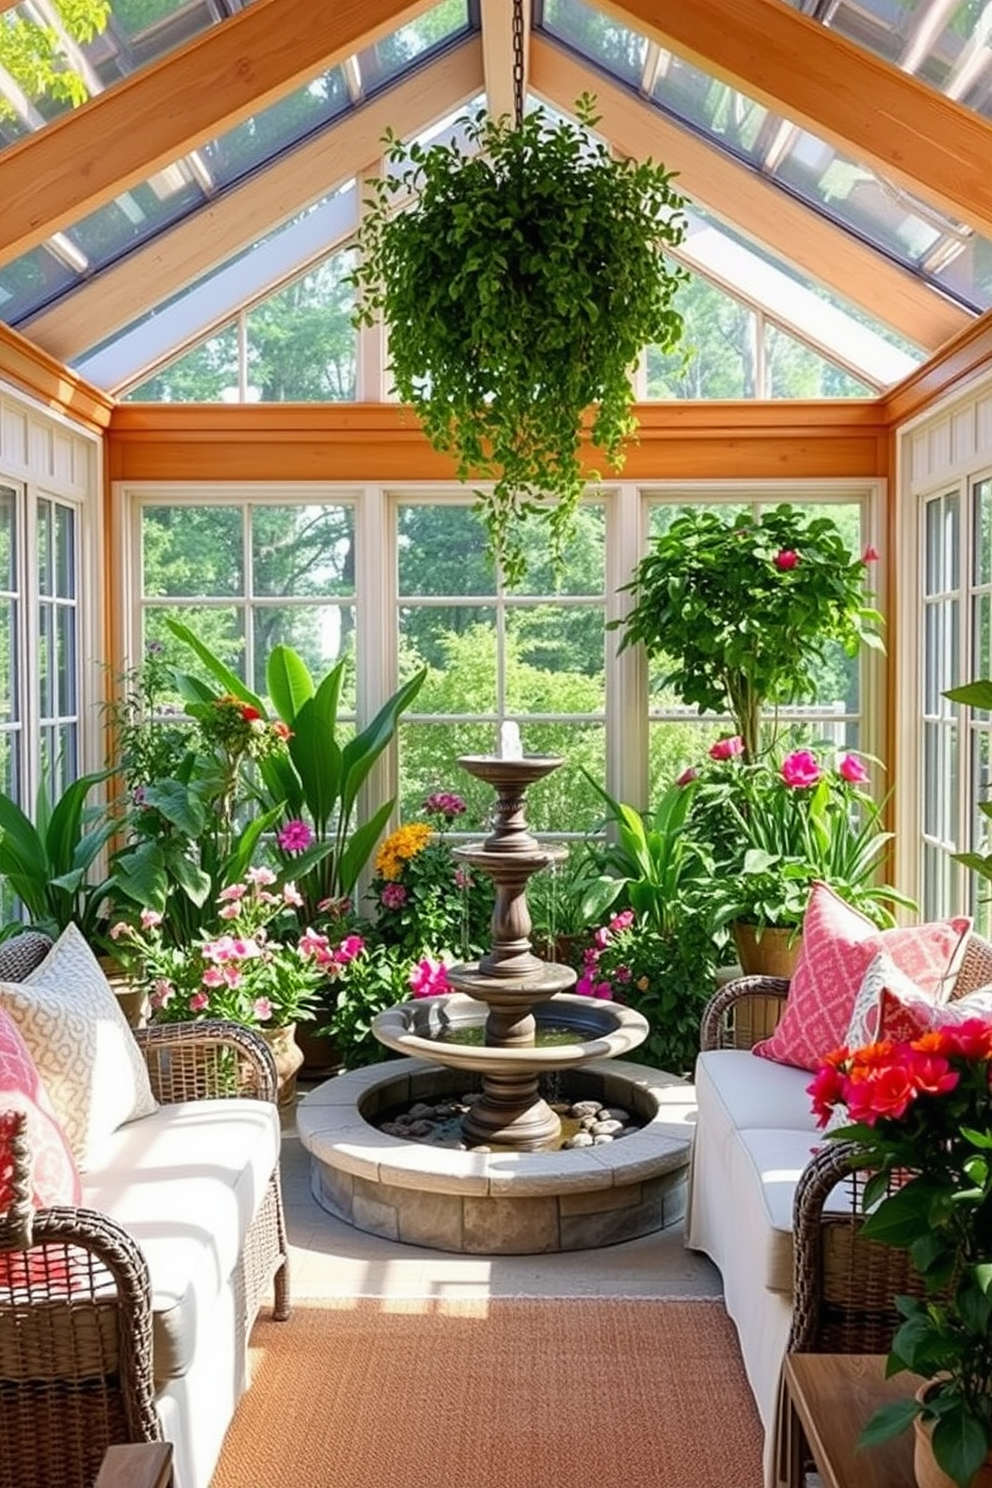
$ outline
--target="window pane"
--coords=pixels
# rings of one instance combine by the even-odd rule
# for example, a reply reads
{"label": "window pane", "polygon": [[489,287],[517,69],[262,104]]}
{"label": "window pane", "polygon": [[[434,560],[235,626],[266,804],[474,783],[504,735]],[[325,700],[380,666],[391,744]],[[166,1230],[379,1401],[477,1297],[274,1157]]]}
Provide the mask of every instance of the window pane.
{"label": "window pane", "polygon": [[75,573],[75,512],[70,508],[59,504],[55,509],[55,592],[58,597],[64,599],[71,599],[75,597],[76,582]]}
{"label": "window pane", "polygon": [[76,649],[76,615],[74,610],[65,606],[59,606],[55,612],[57,714],[64,719],[77,712],[76,683],[77,666]]}
{"label": "window pane", "polygon": [[[17,648],[16,603],[12,598],[0,599],[0,724],[13,724],[18,718],[17,695]],[[0,789],[6,789],[1,783]]]}
{"label": "window pane", "polygon": [[527,523],[522,530],[527,570],[522,580],[509,591],[512,595],[602,595],[605,585],[605,510],[602,504],[582,504],[576,515],[575,530],[563,552],[561,572],[556,573],[549,553],[547,533],[543,524]]}
{"label": "window pane", "polygon": [[542,606],[509,611],[506,621],[507,645],[505,707],[510,713],[602,713],[605,709],[604,611],[600,607],[575,609]]}
{"label": "window pane", "polygon": [[429,666],[428,677],[415,702],[416,713],[494,713],[497,708],[497,640],[495,611],[477,607],[442,606],[418,609],[402,608],[400,612],[400,676],[405,681],[425,663]]}
{"label": "window pane", "polygon": [[[210,607],[190,605],[146,608],[143,615],[142,654],[152,645],[160,647],[165,661],[185,671],[198,672],[199,665],[193,652],[179,641],[166,626],[166,617],[177,619],[192,630],[203,643],[229,667],[243,678],[245,665],[245,614],[241,606]],[[178,693],[170,701],[180,701]]]}
{"label": "window pane", "polygon": [[339,252],[246,314],[249,401],[273,402],[354,400],[355,392],[357,334],[352,324],[351,315],[354,296],[351,286],[343,282],[352,267],[353,255]]}
{"label": "window pane", "polygon": [[750,398],[757,396],[756,316],[751,309],[696,274],[680,287],[675,304],[685,323],[682,343],[667,355],[656,346],[646,348],[647,395],[648,399],[695,399]]}
{"label": "window pane", "polygon": [[236,323],[232,323],[161,370],[148,380],[126,394],[125,401],[197,403],[202,402],[238,401],[240,397],[238,334]]}
{"label": "window pane", "polygon": [[37,581],[39,594],[49,596],[53,594],[52,548],[53,544],[52,523],[52,502],[45,500],[38,500],[36,507]]}
{"label": "window pane", "polygon": [[[255,676],[251,686],[260,696],[267,693],[266,672],[268,658],[274,646],[281,644],[290,646],[300,655],[317,684],[338,660],[353,652],[355,620],[353,606],[287,607],[266,606],[253,608]],[[355,705],[354,667],[347,668],[339,706],[343,711],[352,711]]]}
{"label": "window pane", "polygon": [[400,505],[397,516],[397,531],[399,594],[403,596],[488,596],[496,593],[495,574],[485,558],[485,533],[476,509],[470,506],[448,505]]}
{"label": "window pane", "polygon": [[16,589],[16,546],[17,536],[16,513],[16,491],[0,484],[0,591],[10,593]]}
{"label": "window pane", "polygon": [[242,508],[233,506],[149,506],[142,509],[142,541],[143,593],[149,597],[172,596],[233,596],[241,594],[244,588],[243,521]]}
{"label": "window pane", "polygon": [[38,609],[38,704],[41,717],[51,719],[55,712],[54,658],[54,620],[52,608],[46,604],[39,604]]}
{"label": "window pane", "polygon": [[602,799],[582,772],[586,771],[601,785],[605,783],[605,728],[599,725],[585,724],[522,722],[521,730],[526,752],[560,756],[564,762],[561,767],[529,789],[527,795],[527,815],[531,828],[539,833],[592,832],[602,821],[604,808]]}
{"label": "window pane", "polygon": [[765,323],[765,346],[766,396],[774,399],[791,398],[862,398],[875,396],[875,390],[776,326]]}
{"label": "window pane", "polygon": [[254,593],[260,596],[294,597],[350,595],[354,593],[354,509],[350,506],[284,505],[252,507],[250,514]]}

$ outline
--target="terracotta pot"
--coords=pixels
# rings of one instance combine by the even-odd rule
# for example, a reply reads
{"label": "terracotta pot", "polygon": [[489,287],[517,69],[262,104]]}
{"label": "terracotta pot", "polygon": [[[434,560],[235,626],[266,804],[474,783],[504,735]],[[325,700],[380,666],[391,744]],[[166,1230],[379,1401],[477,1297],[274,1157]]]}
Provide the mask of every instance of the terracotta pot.
{"label": "terracotta pot", "polygon": [[[914,1473],[918,1488],[958,1488],[954,1481],[941,1469],[934,1458],[931,1438],[933,1426],[932,1422],[923,1420],[919,1415],[913,1420],[914,1436]],[[992,1454],[990,1454],[971,1480],[969,1488],[992,1488]],[[927,1381],[914,1392],[916,1399],[922,1401],[933,1387],[933,1381]]]}
{"label": "terracotta pot", "polygon": [[281,1109],[293,1108],[296,1097],[297,1073],[303,1062],[303,1053],[296,1039],[296,1023],[290,1023],[270,1029],[263,1028],[259,1030],[272,1052],[276,1067],[278,1086],[278,1104]]}
{"label": "terracotta pot", "polygon": [[778,927],[766,927],[760,930],[755,925],[734,921],[732,932],[743,972],[748,975],[761,975],[792,978],[801,946],[801,937],[794,928]]}

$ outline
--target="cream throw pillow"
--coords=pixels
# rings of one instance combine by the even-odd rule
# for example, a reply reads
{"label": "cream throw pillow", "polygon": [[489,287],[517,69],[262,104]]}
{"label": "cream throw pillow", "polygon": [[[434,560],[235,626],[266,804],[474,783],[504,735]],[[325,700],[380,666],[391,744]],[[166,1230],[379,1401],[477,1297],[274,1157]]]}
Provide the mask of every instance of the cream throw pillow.
{"label": "cream throw pillow", "polygon": [[0,1005],[15,1022],[35,1064],[80,1170],[92,1163],[104,1142],[120,1125],[156,1110],[144,1060],[99,964],[77,926],[70,924],[43,960],[22,982],[0,982]]}

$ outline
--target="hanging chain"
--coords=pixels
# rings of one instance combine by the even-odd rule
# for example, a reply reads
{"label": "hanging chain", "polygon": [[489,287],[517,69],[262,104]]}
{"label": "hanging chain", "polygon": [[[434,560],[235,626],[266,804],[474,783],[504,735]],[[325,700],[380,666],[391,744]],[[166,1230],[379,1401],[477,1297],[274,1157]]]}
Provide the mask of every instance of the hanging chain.
{"label": "hanging chain", "polygon": [[524,0],[512,0],[513,78],[514,112],[515,128],[520,129],[524,115]]}

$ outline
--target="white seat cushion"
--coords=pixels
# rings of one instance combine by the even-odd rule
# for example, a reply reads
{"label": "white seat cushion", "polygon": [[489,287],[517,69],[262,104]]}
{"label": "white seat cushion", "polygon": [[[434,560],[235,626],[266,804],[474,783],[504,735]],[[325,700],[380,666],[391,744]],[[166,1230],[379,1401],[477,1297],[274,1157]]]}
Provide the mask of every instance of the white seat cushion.
{"label": "white seat cushion", "polygon": [[102,1147],[99,1164],[84,1175],[82,1204],[109,1214],[133,1236],[148,1262],[152,1288],[154,1369],[156,1380],[184,1375],[198,1348],[204,1329],[209,1329],[216,1300],[240,1255],[247,1232],[265,1194],[279,1154],[280,1128],[277,1106],[248,1098],[198,1101],[159,1106],[153,1113],[119,1128]]}
{"label": "white seat cushion", "polygon": [[759,1058],[748,1051],[734,1050],[714,1050],[701,1053],[696,1062],[695,1083],[700,1125],[716,1122],[715,1131],[729,1132],[751,1128],[770,1128],[807,1129],[812,1134],[818,1131],[806,1089],[812,1078],[809,1071]]}

